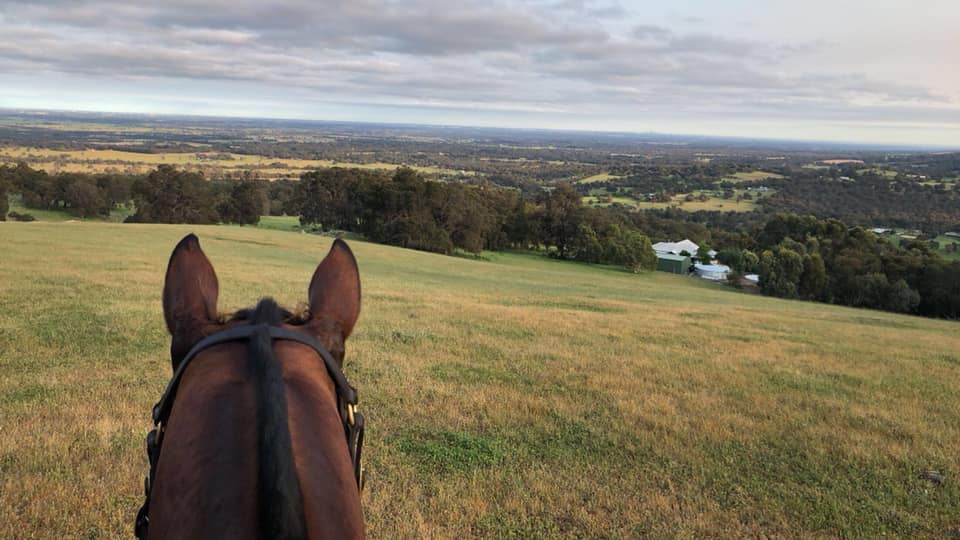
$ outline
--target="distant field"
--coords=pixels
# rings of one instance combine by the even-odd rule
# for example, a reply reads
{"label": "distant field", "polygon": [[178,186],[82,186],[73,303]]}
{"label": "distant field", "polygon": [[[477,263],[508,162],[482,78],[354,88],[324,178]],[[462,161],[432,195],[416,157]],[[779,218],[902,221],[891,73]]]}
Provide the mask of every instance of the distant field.
{"label": "distant field", "polygon": [[[656,202],[638,201],[630,197],[618,196],[612,196],[610,202],[599,202],[606,197],[600,194],[582,197],[582,201],[584,205],[603,207],[608,206],[613,203],[618,203],[640,209],[658,209],[675,208],[692,212],[699,211],[723,211],[746,212],[753,211],[756,207],[756,199],[736,201],[736,198],[727,199],[711,196],[705,201],[685,201],[686,194],[675,195],[670,202]],[[592,190],[591,193],[598,193],[603,190]],[[747,193],[742,189],[738,194]],[[693,194],[698,195],[699,191]]]}
{"label": "distant field", "polygon": [[[958,526],[960,454],[960,323],[768,298],[665,273],[633,275],[616,269],[555,261],[537,255],[487,254],[485,262],[448,257],[353,241],[363,280],[363,313],[348,346],[346,372],[359,390],[368,425],[366,456],[369,478],[363,502],[371,538],[949,537]],[[186,232],[196,231],[219,273],[223,310],[251,305],[260,295],[271,294],[289,306],[303,301],[310,274],[331,243],[329,238],[249,227],[0,222],[0,430],[0,538],[128,538],[142,494],[143,444],[151,406],[165,385],[170,371],[160,299],[165,264],[173,246]],[[944,472],[947,480],[939,487],[917,476],[925,468]]]}
{"label": "distant field", "polygon": [[[385,163],[351,163],[323,160],[285,159],[254,155],[215,152],[161,153],[146,153],[99,149],[68,151],[22,147],[0,147],[0,163],[14,163],[23,160],[33,167],[45,170],[50,173],[69,172],[99,173],[103,172],[144,173],[162,164],[167,164],[189,169],[222,172],[236,172],[252,170],[266,178],[298,177],[301,173],[318,168],[335,166],[371,169],[395,169],[400,165]],[[473,174],[468,172],[426,167],[410,167],[427,174]]]}
{"label": "distant field", "polygon": [[590,176],[589,176],[578,181],[578,183],[586,184],[606,181],[615,180],[623,178],[622,176],[609,174],[610,173],[602,173]]}
{"label": "distant field", "polygon": [[830,159],[826,160],[822,160],[817,163],[822,163],[826,165],[854,164],[863,164],[864,162],[863,160],[855,159]]}
{"label": "distant field", "polygon": [[[36,220],[45,221],[60,222],[80,219],[62,210],[47,210],[28,208],[23,206],[18,195],[9,197],[9,208],[8,212],[14,212],[22,214],[31,214]],[[87,219],[90,221],[100,221],[121,222],[133,212],[129,209],[123,208],[113,210],[109,218],[98,217]]]}
{"label": "distant field", "polygon": [[856,173],[861,174],[867,172],[869,172],[880,175],[885,177],[892,178],[896,177],[898,173],[892,170],[884,169],[877,167],[870,168],[858,169]]}
{"label": "distant field", "polygon": [[750,212],[756,208],[756,202],[744,200],[738,201],[734,198],[729,199],[725,199],[717,197],[711,197],[704,201],[684,201],[685,194],[674,196],[671,202],[644,202],[636,203],[637,207],[642,209],[649,208],[661,209],[674,207],[683,210],[692,212],[699,211]]}
{"label": "distant field", "polygon": [[610,202],[600,202],[601,198],[594,196],[582,197],[583,204],[592,206],[605,207],[613,203],[618,203],[636,207],[639,202],[632,198],[619,196],[614,196],[610,197]]}
{"label": "distant field", "polygon": [[[950,260],[960,260],[960,252],[947,252],[944,248],[946,245],[955,242],[960,243],[960,238],[956,238],[940,235],[934,239],[939,243],[940,247],[938,251],[939,255]],[[897,235],[883,235],[882,237],[898,246],[907,241]],[[902,230],[898,230],[898,232],[902,232]]]}
{"label": "distant field", "polygon": [[723,180],[736,182],[752,181],[770,179],[784,179],[782,175],[776,173],[761,171],[753,171],[749,172],[738,172],[731,176],[724,177]]}

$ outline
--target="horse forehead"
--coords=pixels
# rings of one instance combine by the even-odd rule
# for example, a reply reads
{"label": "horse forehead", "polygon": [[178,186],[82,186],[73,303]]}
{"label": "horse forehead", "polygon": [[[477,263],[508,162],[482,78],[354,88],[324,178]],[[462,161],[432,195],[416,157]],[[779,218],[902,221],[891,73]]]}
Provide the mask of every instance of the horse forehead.
{"label": "horse forehead", "polygon": [[194,383],[205,381],[212,384],[225,383],[236,383],[245,382],[249,377],[249,368],[245,362],[238,362],[237,358],[245,355],[246,347],[244,342],[237,341],[218,344],[198,353],[196,358],[187,368],[183,375],[183,380],[181,384]]}

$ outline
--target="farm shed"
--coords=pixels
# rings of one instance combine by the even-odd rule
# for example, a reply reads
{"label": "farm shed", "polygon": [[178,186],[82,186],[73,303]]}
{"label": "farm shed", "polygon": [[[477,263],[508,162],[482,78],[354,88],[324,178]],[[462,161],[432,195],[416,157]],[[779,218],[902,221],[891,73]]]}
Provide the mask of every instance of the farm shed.
{"label": "farm shed", "polygon": [[687,256],[675,255],[667,253],[657,253],[657,264],[656,271],[668,272],[682,275],[686,275],[689,271],[691,263],[691,258]]}
{"label": "farm shed", "polygon": [[679,242],[658,242],[652,246],[656,253],[661,253],[679,255],[683,250],[692,255],[699,251],[699,246],[688,239],[685,239]]}
{"label": "farm shed", "polygon": [[727,275],[730,271],[730,267],[725,265],[715,265],[695,264],[694,267],[697,275],[702,278],[710,280],[723,280],[727,279]]}

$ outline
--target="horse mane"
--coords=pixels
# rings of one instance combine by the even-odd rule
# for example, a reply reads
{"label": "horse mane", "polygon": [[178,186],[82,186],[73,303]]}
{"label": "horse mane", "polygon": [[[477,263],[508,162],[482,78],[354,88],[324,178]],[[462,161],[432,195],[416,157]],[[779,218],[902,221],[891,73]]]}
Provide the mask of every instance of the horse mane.
{"label": "horse mane", "polygon": [[[256,386],[256,413],[258,476],[257,486],[258,538],[303,539],[307,538],[301,491],[294,463],[285,392],[280,366],[275,358],[270,337],[264,333],[249,340],[249,359],[251,372]],[[252,324],[278,325],[283,322],[298,319],[295,315],[279,306],[272,298],[264,298],[253,308],[239,312],[233,316],[233,320],[244,320]]]}

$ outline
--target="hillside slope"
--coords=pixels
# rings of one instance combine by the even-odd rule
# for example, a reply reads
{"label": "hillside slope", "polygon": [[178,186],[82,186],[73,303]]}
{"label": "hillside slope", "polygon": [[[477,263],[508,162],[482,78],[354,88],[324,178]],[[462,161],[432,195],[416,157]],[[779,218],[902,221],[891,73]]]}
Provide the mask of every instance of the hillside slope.
{"label": "hillside slope", "polygon": [[[363,503],[373,537],[536,536],[592,537],[778,535],[944,535],[960,526],[960,485],[960,325],[956,323],[752,296],[692,279],[658,273],[641,275],[524,255],[496,254],[477,262],[352,241],[363,279],[363,311],[347,353],[347,374],[359,390],[369,424],[365,454],[370,475]],[[186,232],[197,232],[221,279],[221,310],[245,307],[267,294],[290,306],[303,301],[312,270],[331,244],[327,237],[246,228],[85,223],[0,223],[0,536],[129,536],[142,491],[143,437],[149,426],[149,409],[169,378],[168,344],[159,302],[169,251]],[[924,468],[947,474],[941,487],[916,476]]]}

